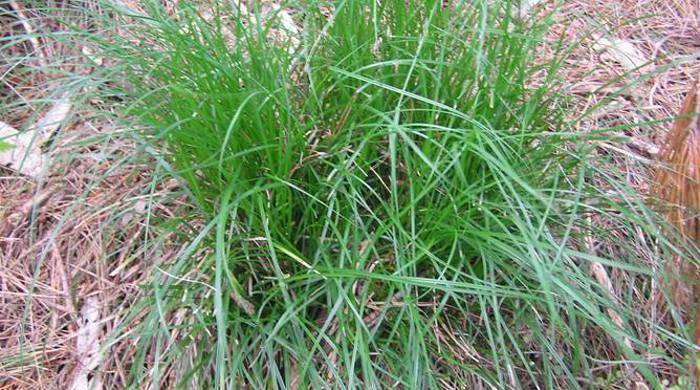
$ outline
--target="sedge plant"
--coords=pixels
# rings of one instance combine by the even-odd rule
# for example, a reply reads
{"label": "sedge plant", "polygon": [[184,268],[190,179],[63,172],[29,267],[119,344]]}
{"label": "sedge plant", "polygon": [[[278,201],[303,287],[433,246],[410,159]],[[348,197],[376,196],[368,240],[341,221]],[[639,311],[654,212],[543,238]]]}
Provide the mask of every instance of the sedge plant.
{"label": "sedge plant", "polygon": [[[156,1],[143,1],[140,10],[104,3],[102,13],[93,16],[98,33],[76,33],[116,64],[101,71],[102,89],[114,101],[122,120],[136,130],[131,133],[157,161],[157,180],[176,178],[191,207],[177,218],[149,220],[152,228],[188,243],[175,259],[167,263],[153,262],[153,280],[124,323],[129,330],[113,337],[133,337],[137,347],[128,370],[128,384],[181,388],[383,388],[393,386],[408,388],[589,388],[601,365],[631,372],[653,386],[660,383],[649,358],[682,367],[676,348],[650,350],[633,324],[646,327],[672,345],[688,348],[687,336],[646,319],[635,310],[633,293],[616,296],[588,274],[593,263],[643,282],[659,277],[644,261],[651,252],[660,260],[688,255],[661,235],[661,221],[594,145],[614,138],[605,129],[578,133],[567,119],[568,97],[557,74],[567,55],[567,41],[545,39],[553,16],[540,12],[524,18],[516,14],[517,1],[426,1],[312,0],[285,4],[181,1],[172,9]],[[600,337],[610,348],[598,348],[585,337]],[[645,282],[641,294],[651,294]]]}

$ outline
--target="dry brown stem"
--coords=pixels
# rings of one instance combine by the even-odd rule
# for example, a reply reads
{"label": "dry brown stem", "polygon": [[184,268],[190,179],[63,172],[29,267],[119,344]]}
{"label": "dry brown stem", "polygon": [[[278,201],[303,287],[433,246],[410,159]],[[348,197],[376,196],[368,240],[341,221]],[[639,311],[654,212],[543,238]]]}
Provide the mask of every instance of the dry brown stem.
{"label": "dry brown stem", "polygon": [[[658,170],[655,179],[656,183],[655,187],[656,195],[668,204],[666,214],[668,219],[678,230],[684,239],[700,243],[700,166],[700,100],[697,95],[700,88],[700,73],[697,79],[692,83],[680,114],[672,131],[667,138],[661,154],[661,161],[665,166]],[[700,322],[697,317],[700,312],[698,302],[700,295],[700,281],[697,265],[678,259],[668,271],[671,275],[675,275],[669,286],[675,305],[684,310],[689,321],[695,316],[695,324],[693,339],[696,344],[700,346]],[[695,367],[696,379],[700,377],[700,369]]]}
{"label": "dry brown stem", "polygon": [[25,13],[23,7],[18,4],[15,0],[10,0],[9,3],[19,21],[29,37],[29,41],[33,49],[38,57],[38,62],[42,67],[46,67],[47,63],[46,62],[45,55],[41,47],[41,45],[36,35],[36,31],[30,22]]}

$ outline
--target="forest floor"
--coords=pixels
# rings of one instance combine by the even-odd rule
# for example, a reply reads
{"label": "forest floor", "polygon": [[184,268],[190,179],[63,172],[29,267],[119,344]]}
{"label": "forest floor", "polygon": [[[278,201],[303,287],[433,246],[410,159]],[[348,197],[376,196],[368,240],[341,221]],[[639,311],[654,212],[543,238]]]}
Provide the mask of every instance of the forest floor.
{"label": "forest floor", "polygon": [[[135,259],[153,258],[163,262],[183,250],[183,245],[150,232],[145,220],[151,215],[177,215],[185,201],[167,195],[177,183],[152,189],[150,161],[126,158],[138,146],[109,135],[124,130],[107,116],[93,116],[105,105],[100,101],[90,101],[91,111],[76,107],[73,95],[57,99],[52,92],[61,73],[77,71],[88,75],[93,67],[110,66],[110,58],[93,58],[88,48],[69,47],[41,36],[12,47],[14,59],[23,50],[36,58],[36,71],[17,73],[0,58],[0,94],[5,102],[15,100],[18,107],[4,111],[1,125],[22,129],[46,125],[47,116],[61,123],[60,136],[46,157],[51,159],[50,173],[38,180],[0,168],[0,366],[0,389],[67,389],[88,371],[109,367],[109,375],[125,378],[129,355],[138,352],[129,337],[113,341],[110,355],[95,359],[96,351],[82,345],[86,338],[97,344],[122,325],[131,305],[142,292],[141,286],[150,282],[152,268]],[[605,43],[578,47],[574,64],[562,68],[571,92],[580,95],[589,107],[607,98],[615,83],[632,85],[625,93],[615,97],[615,104],[587,119],[586,124],[592,128],[620,126],[623,141],[598,152],[612,154],[640,194],[648,192],[651,172],[639,168],[638,160],[654,160],[691,83],[700,70],[700,61],[675,61],[700,54],[700,4],[695,0],[572,0],[558,11],[561,22],[553,27],[552,36],[564,35],[573,42],[594,30],[606,37]],[[60,27],[43,13],[16,1],[0,1],[0,37],[9,42],[13,35],[56,32]],[[56,69],[45,63],[58,52],[75,59]],[[667,374],[659,374],[669,386],[676,382],[676,371],[670,367]],[[611,274],[613,288],[624,286],[623,275]],[[144,240],[163,240],[163,246],[143,246]],[[656,125],[639,128],[632,124],[644,121],[659,121]],[[553,1],[545,1],[536,6],[553,9]],[[639,302],[639,306],[650,306],[651,302]]]}

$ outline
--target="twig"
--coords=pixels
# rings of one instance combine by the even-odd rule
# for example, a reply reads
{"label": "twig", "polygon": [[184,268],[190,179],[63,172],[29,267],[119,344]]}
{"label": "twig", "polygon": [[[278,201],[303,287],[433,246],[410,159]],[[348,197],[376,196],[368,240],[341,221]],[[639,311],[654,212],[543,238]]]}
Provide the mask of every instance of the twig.
{"label": "twig", "polygon": [[6,217],[2,224],[4,228],[0,228],[0,233],[6,235],[23,220],[28,217],[30,213],[42,207],[48,200],[51,196],[55,194],[55,189],[51,190],[47,189],[33,196],[22,204],[15,212]]}
{"label": "twig", "polygon": [[55,242],[52,242],[51,247],[52,256],[54,257],[55,265],[57,271],[59,275],[62,289],[67,307],[71,315],[74,319],[78,317],[78,312],[73,303],[73,300],[71,296],[69,278],[64,265],[64,260],[61,255],[60,251]]}
{"label": "twig", "polygon": [[28,39],[34,50],[37,54],[39,56],[38,61],[41,66],[44,67],[47,65],[45,57],[39,41],[36,35],[36,31],[30,23],[22,7],[14,0],[9,0],[10,7],[14,10],[17,18],[20,22],[28,35]]}

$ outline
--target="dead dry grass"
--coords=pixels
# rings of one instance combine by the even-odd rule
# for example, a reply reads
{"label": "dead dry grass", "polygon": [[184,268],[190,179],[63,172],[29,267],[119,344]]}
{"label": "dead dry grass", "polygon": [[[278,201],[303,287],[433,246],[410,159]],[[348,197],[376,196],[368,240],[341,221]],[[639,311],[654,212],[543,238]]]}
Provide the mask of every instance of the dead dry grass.
{"label": "dead dry grass", "polygon": [[[96,342],[105,348],[109,336],[121,324],[125,313],[141,294],[140,286],[150,280],[151,259],[167,259],[175,251],[162,246],[143,246],[144,239],[157,240],[155,231],[148,233],[145,210],[149,201],[154,215],[168,215],[170,206],[162,204],[174,187],[151,190],[151,168],[146,164],[120,165],[119,160],[95,160],[100,151],[93,147],[65,145],[54,152],[71,155],[71,160],[57,163],[46,182],[39,184],[11,175],[0,178],[2,201],[0,240],[0,350],[0,388],[54,389],[70,388],[85,359],[76,349],[79,342],[77,336],[84,326],[81,322],[81,309],[90,301],[97,304],[98,320],[93,325],[100,330]],[[135,350],[129,341],[114,344],[108,355],[100,355],[101,365],[92,373],[111,388],[123,388],[129,357]],[[115,129],[109,124],[96,125],[78,121],[65,128],[65,135],[77,138],[97,137]],[[111,148],[111,156],[128,153],[132,146],[115,142],[101,147]]]}
{"label": "dead dry grass", "polygon": [[[143,211],[144,200],[150,198],[159,213],[173,213],[174,203],[165,203],[172,188],[162,188],[149,195],[151,168],[147,162],[120,165],[119,159],[99,159],[101,155],[119,156],[129,154],[134,145],[114,140],[90,144],[73,141],[104,136],[119,129],[109,121],[86,119],[102,106],[92,101],[92,106],[73,113],[74,121],[64,126],[54,149],[55,163],[44,183],[36,183],[5,170],[0,175],[0,352],[0,389],[47,389],[70,388],[82,359],[75,349],[81,308],[90,296],[99,302],[99,342],[104,344],[112,330],[120,325],[124,311],[140,294],[139,286],[149,279],[150,264],[145,259],[166,258],[176,252],[175,247],[160,249],[161,253],[145,253],[142,244],[147,232]],[[699,61],[682,61],[700,53],[700,4],[695,0],[577,0],[567,2],[562,11],[562,23],[554,29],[572,41],[580,39],[582,43],[573,62],[563,65],[563,71],[571,93],[584,97],[585,106],[576,108],[578,112],[611,98],[615,102],[611,108],[587,119],[586,128],[619,126],[629,142],[599,150],[616,159],[628,174],[628,180],[645,194],[650,173],[639,164],[639,158],[653,160],[670,126],[669,119],[678,112],[690,82],[700,69]],[[35,101],[50,94],[45,88],[53,76],[31,70],[31,63],[17,69],[0,69],[5,76],[0,84],[0,97],[5,101]],[[93,373],[111,388],[123,388],[129,361],[136,348],[128,338],[114,343]],[[603,36],[631,43],[649,63],[640,72],[658,70],[646,79],[595,45],[589,36],[592,28]],[[57,27],[28,10],[23,10],[27,18],[20,20],[6,12],[0,18],[0,34],[5,37],[25,32],[27,22],[40,31]],[[42,110],[28,103],[18,105],[1,120],[19,128],[27,126]],[[43,40],[38,43],[26,42],[12,49],[35,53],[40,46],[42,59],[70,49]],[[639,297],[640,311],[656,319],[655,305],[641,292],[631,292]],[[631,284],[621,272],[610,275],[613,290],[619,293]],[[460,337],[447,325],[438,332],[455,349],[462,344],[449,341]],[[639,80],[624,94],[612,96],[610,91],[635,79]],[[672,368],[656,367],[657,372],[671,381],[678,373]],[[660,341],[647,329],[636,330],[651,345]],[[608,348],[606,341],[596,335],[588,335],[603,349]],[[646,121],[662,121],[654,126],[637,127],[631,124]],[[538,6],[552,9],[552,0]],[[9,5],[0,3],[9,12]]]}
{"label": "dead dry grass", "polygon": [[[144,259],[167,258],[171,252],[163,248],[148,247],[165,252],[156,254],[144,250],[142,243],[147,236],[144,207],[149,200],[155,213],[167,212],[158,202],[162,195],[172,189],[151,189],[152,162],[121,159],[131,153],[135,146],[110,136],[120,128],[99,113],[103,102],[87,101],[75,106],[58,133],[45,145],[53,162],[46,176],[38,182],[0,167],[0,352],[0,389],[69,389],[74,385],[88,357],[78,351],[78,335],[86,324],[81,312],[88,302],[96,303],[97,319],[91,325],[97,333],[97,343],[104,348],[114,328],[121,325],[126,308],[139,297],[141,285],[150,279]],[[43,39],[33,39],[13,45],[3,51],[4,60],[28,56],[33,59],[21,62],[3,61],[0,65],[0,97],[7,105],[0,120],[19,129],[30,127],[51,106],[40,102],[55,98],[54,88],[61,86],[57,74],[76,70],[75,65],[55,63],[50,73],[41,66],[47,59],[71,54],[74,49]],[[46,33],[60,28],[21,4],[0,2],[0,35],[5,38],[27,33],[27,29]],[[99,355],[100,366],[90,368],[89,376],[113,388],[123,388],[128,364],[120,359],[133,353],[133,347],[125,342],[113,346],[109,355],[101,355],[101,350],[88,352]]]}
{"label": "dead dry grass", "polygon": [[[588,119],[585,127],[596,128],[631,125],[642,122],[664,121],[655,126],[632,126],[623,134],[630,137],[629,150],[634,153],[641,153],[643,157],[655,157],[664,138],[671,125],[671,119],[679,112],[684,97],[700,66],[700,6],[696,0],[628,0],[611,2],[602,0],[579,0],[566,3],[563,10],[565,23],[555,28],[572,40],[583,40],[578,54],[562,70],[572,92],[586,98],[586,109],[608,99],[613,99],[613,105]],[[615,54],[595,43],[598,37],[626,43],[637,50],[644,65],[639,70],[631,70]],[[631,82],[631,86],[622,93],[611,96],[612,92]]]}
{"label": "dead dry grass", "polygon": [[[625,179],[643,195],[649,194],[654,162],[658,160],[668,133],[673,128],[673,119],[680,111],[684,99],[700,69],[700,2],[693,0],[652,0],[636,1],[628,0],[612,2],[600,0],[579,0],[566,3],[563,9],[564,19],[568,22],[554,28],[572,40],[581,40],[582,44],[569,63],[561,68],[571,92],[582,98],[583,106],[574,108],[571,112],[580,113],[603,102],[610,102],[604,110],[599,110],[582,122],[580,131],[617,126],[622,140],[619,144],[602,146],[597,152],[613,160],[625,174]],[[609,276],[615,296],[631,293],[638,305],[634,310],[652,322],[672,322],[661,301],[664,287],[655,283],[640,286],[625,272],[617,270]],[[647,345],[674,353],[671,346],[651,326],[635,323],[635,332]],[[673,367],[657,362],[653,355],[644,357],[660,378],[672,384],[684,373]],[[596,43],[601,39],[623,45],[622,54]],[[645,64],[641,68],[632,69],[625,56],[626,52],[638,56],[638,62]],[[605,350],[609,342],[599,335],[587,335],[587,340],[599,343],[600,350]],[[614,226],[614,221],[595,220],[595,224],[605,229]],[[653,270],[659,266],[655,258],[647,258],[648,264]],[[621,93],[617,92],[624,85],[630,86]],[[612,350],[609,358],[614,359],[615,354]],[[637,122],[649,125],[637,126]]]}

